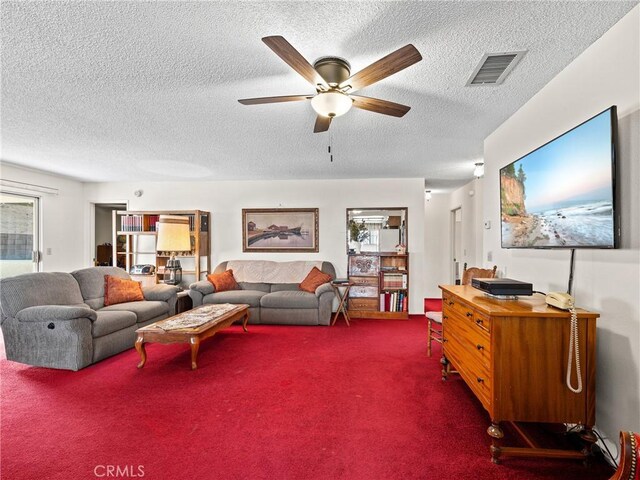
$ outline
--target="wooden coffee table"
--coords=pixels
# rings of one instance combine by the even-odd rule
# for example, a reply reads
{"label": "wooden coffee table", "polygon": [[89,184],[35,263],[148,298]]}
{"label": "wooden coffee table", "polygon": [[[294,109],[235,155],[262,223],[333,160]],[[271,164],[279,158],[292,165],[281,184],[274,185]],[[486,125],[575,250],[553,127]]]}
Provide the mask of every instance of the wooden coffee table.
{"label": "wooden coffee table", "polygon": [[196,360],[200,342],[214,335],[219,331],[242,319],[243,330],[247,332],[246,326],[249,316],[248,305],[235,305],[236,308],[217,317],[213,318],[213,314],[211,319],[205,323],[196,327],[166,330],[161,327],[167,321],[178,318],[182,318],[186,315],[192,314],[211,306],[207,305],[200,306],[188,311],[135,330],[138,335],[134,346],[142,358],[137,368],[141,368],[145,365],[146,359],[145,342],[153,342],[166,344],[173,343],[189,343],[191,350],[191,367],[194,371],[197,367]]}

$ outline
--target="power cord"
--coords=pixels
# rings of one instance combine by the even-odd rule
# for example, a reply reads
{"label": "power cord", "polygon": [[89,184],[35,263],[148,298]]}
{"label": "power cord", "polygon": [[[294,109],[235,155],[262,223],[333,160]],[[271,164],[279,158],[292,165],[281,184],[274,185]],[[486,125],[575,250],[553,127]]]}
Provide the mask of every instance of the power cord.
{"label": "power cord", "polygon": [[618,464],[615,459],[605,442],[603,437],[601,436],[597,430],[593,429],[593,431],[596,435],[604,447],[609,457],[611,462],[616,470],[618,469]]}

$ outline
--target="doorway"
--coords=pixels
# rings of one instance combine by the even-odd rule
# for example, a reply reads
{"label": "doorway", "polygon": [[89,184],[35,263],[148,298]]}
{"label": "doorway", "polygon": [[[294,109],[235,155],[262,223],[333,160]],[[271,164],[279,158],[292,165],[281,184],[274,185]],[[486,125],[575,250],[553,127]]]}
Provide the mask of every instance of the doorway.
{"label": "doorway", "polygon": [[459,207],[451,211],[452,239],[452,246],[451,250],[452,254],[451,269],[451,278],[454,284],[459,285],[461,280],[461,272],[460,263],[463,257],[462,238],[462,208]]}
{"label": "doorway", "polygon": [[113,251],[112,244],[114,236],[113,221],[113,211],[127,210],[127,203],[103,203],[105,204],[95,203],[94,206],[94,234],[93,257],[94,266],[109,266],[113,265],[112,261]]}
{"label": "doorway", "polygon": [[40,270],[39,231],[39,198],[30,196],[6,193],[0,193],[0,279],[26,273],[36,272]]}

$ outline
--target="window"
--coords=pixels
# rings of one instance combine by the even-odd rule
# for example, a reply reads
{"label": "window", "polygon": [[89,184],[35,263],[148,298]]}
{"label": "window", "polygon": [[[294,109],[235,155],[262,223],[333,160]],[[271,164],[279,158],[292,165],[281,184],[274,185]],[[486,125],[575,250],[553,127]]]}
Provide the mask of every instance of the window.
{"label": "window", "polygon": [[0,193],[0,279],[24,273],[38,271],[39,267],[38,223],[38,198],[34,197],[5,193]]}

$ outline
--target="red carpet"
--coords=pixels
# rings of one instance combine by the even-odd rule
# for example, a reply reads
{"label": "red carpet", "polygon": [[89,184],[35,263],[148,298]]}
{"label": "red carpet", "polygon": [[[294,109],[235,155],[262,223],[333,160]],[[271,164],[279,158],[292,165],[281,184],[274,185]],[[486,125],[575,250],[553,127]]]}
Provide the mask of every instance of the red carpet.
{"label": "red carpet", "polygon": [[198,370],[191,372],[187,345],[147,345],[148,360],[143,370],[137,370],[138,355],[133,349],[76,373],[36,368],[1,360],[2,385],[1,468],[2,479],[81,479],[118,478],[177,479],[551,479],[607,479],[613,471],[599,462],[588,470],[576,461],[508,459],[501,466],[490,463],[487,414],[458,377],[444,383],[440,380],[439,347],[430,360],[425,353],[426,326],[420,317],[409,321],[354,320],[350,329],[342,321],[335,327],[250,326],[247,334],[237,325],[201,344]]}

